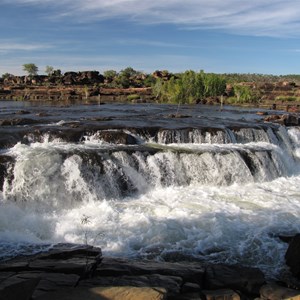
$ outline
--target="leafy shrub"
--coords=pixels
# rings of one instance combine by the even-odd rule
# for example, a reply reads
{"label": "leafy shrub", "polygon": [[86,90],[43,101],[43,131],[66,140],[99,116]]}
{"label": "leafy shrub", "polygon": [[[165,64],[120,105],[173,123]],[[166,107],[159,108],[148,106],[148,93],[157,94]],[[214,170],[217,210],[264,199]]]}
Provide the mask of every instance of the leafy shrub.
{"label": "leafy shrub", "polygon": [[136,94],[130,94],[132,95],[128,95],[127,98],[128,101],[132,101],[135,100],[140,99],[140,95]]}

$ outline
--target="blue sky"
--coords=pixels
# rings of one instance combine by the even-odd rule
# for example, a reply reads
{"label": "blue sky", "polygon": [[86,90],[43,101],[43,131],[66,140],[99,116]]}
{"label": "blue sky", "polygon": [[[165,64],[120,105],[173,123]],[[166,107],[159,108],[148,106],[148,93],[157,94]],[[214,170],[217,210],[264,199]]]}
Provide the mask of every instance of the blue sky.
{"label": "blue sky", "polygon": [[26,63],[35,63],[39,68],[39,74],[43,74],[47,64],[63,71],[96,70],[102,72],[109,69],[120,70],[128,66],[140,71],[151,72],[157,69],[165,69],[175,72],[191,69],[196,71],[203,70],[207,72],[226,73],[300,74],[300,1],[254,0],[180,0],[9,0],[0,0],[0,75],[7,72],[17,75],[23,75],[22,65]]}

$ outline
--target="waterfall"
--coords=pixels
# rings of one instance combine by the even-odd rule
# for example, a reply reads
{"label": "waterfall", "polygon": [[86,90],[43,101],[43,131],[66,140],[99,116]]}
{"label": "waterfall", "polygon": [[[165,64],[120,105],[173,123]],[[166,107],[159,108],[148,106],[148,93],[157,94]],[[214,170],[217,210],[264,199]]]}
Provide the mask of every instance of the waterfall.
{"label": "waterfall", "polygon": [[155,128],[146,129],[90,130],[76,135],[72,141],[47,132],[43,135],[28,138],[9,149],[2,150],[0,156],[0,259],[39,251],[59,242],[82,243],[83,229],[80,221],[83,215],[89,216],[90,222],[85,229],[89,234],[89,242],[101,247],[105,255],[111,255],[164,260],[182,257],[218,263],[236,263],[259,267],[271,277],[276,278],[280,272],[286,247],[276,236],[283,234],[293,234],[300,231],[299,187],[300,131],[298,127],[291,128],[266,126],[239,127],[165,129]]}
{"label": "waterfall", "polygon": [[29,145],[18,144],[6,153],[15,158],[14,166],[8,170],[9,174],[3,185],[3,194],[6,199],[17,199],[17,201],[42,201],[55,206],[64,206],[73,205],[82,201],[93,201],[97,199],[120,198],[136,193],[140,194],[157,187],[178,186],[185,186],[193,184],[224,186],[234,184],[270,181],[282,176],[289,176],[298,170],[299,141],[295,141],[299,134],[299,130],[293,129],[290,133],[282,128],[278,130],[243,128],[239,130],[233,130],[226,128],[226,130],[211,131],[197,130],[169,130],[159,131],[157,135],[158,143],[132,146],[123,146],[114,144],[104,143],[97,139],[101,134],[92,135],[80,144],[71,144],[56,140],[50,143],[47,136],[42,143],[33,143]]}

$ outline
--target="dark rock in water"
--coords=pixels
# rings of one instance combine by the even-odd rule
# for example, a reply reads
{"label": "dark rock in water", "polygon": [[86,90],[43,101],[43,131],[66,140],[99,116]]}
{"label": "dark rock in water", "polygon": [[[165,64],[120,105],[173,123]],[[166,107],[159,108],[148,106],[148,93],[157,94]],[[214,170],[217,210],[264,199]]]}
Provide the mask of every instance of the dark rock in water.
{"label": "dark rock in water", "polygon": [[102,130],[97,132],[98,137],[104,141],[108,143],[119,144],[128,145],[132,145],[137,144],[137,140],[131,135],[123,131],[119,130]]}
{"label": "dark rock in water", "polygon": [[8,126],[23,125],[27,125],[36,124],[41,122],[33,119],[17,118],[13,118],[11,119],[4,119],[0,120],[0,126]]}
{"label": "dark rock in water", "polygon": [[166,118],[189,118],[192,116],[188,115],[176,114],[170,114],[166,116],[168,117]]}
{"label": "dark rock in water", "polygon": [[234,290],[238,290],[244,293],[254,295],[258,295],[260,287],[264,284],[265,280],[263,273],[257,268],[252,268],[244,267],[236,265],[232,266],[224,265],[215,265],[207,267],[205,277],[205,288],[210,290],[219,289],[229,288]]}
{"label": "dark rock in water", "polygon": [[36,114],[36,116],[41,117],[47,117],[51,116],[51,114],[44,112],[40,112]]}
{"label": "dark rock in water", "polygon": [[290,267],[290,270],[293,275],[298,278],[300,278],[300,234],[296,234],[293,239],[290,241],[289,246],[285,255],[286,264]]}
{"label": "dark rock in water", "polygon": [[21,111],[17,111],[16,114],[21,115],[28,114],[32,113],[30,111],[20,110]]}
{"label": "dark rock in water", "polygon": [[278,238],[282,241],[286,243],[290,243],[294,237],[294,234],[293,236],[279,235]]}
{"label": "dark rock in water", "polygon": [[14,162],[14,158],[13,158],[9,156],[0,156],[0,191],[2,190],[3,186],[3,184],[6,177],[7,179],[8,173],[8,169],[11,163],[12,164]]}

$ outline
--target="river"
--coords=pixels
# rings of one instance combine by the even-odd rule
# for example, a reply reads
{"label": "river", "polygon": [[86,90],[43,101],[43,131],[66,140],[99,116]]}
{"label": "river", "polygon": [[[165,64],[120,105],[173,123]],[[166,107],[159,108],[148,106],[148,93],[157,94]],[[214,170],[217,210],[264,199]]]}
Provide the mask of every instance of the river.
{"label": "river", "polygon": [[278,236],[300,233],[300,131],[298,127],[286,127],[264,123],[261,116],[254,114],[258,110],[228,107],[204,106],[180,106],[147,104],[63,105],[39,105],[30,103],[2,101],[0,105],[0,120],[14,120],[11,125],[0,126],[0,133],[3,137],[0,155],[0,166],[4,169],[0,194],[0,259],[47,250],[57,243],[87,243],[101,247],[104,254],[113,256],[171,261],[193,261],[235,264],[258,267],[270,278],[278,278],[284,270],[284,256],[287,246]]}

